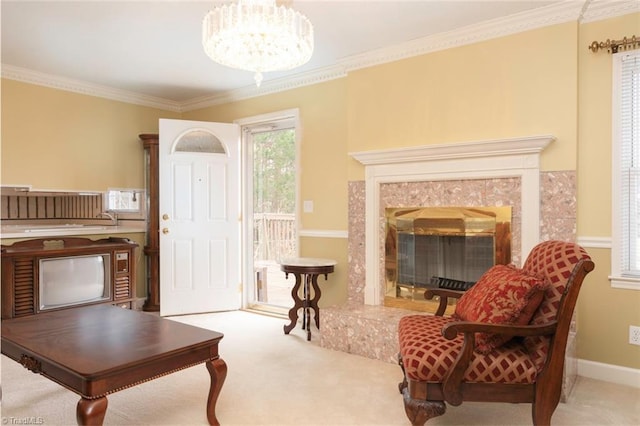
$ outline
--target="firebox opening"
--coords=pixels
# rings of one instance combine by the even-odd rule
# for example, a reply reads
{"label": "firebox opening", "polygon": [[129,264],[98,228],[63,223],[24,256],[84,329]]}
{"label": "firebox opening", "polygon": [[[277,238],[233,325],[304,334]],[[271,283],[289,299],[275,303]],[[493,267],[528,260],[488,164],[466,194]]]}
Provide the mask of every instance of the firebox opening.
{"label": "firebox opening", "polygon": [[430,311],[429,302],[424,299],[425,289],[436,287],[458,290],[467,290],[480,278],[483,273],[495,264],[509,264],[511,257],[510,234],[511,207],[426,207],[422,208],[386,208],[385,263],[385,305]]}

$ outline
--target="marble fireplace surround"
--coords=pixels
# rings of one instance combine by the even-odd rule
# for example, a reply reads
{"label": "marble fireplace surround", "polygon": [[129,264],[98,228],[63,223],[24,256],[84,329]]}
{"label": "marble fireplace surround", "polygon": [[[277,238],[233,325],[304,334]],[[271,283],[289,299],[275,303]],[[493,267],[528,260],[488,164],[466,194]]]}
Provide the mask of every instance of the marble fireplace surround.
{"label": "marble fireplace surround", "polygon": [[[423,206],[450,206],[511,205],[513,210],[512,225],[512,261],[517,265],[521,264],[521,253],[527,253],[540,241],[554,238],[575,241],[576,213],[576,192],[575,171],[540,172],[540,154],[555,138],[549,135],[361,152],[349,154],[365,166],[365,181],[354,181],[349,183],[348,297],[345,305],[323,308],[321,317],[320,346],[389,362],[397,362],[397,323],[402,316],[417,312],[383,306],[384,222],[384,207]],[[575,357],[575,328],[572,328],[568,343],[565,373],[565,395],[567,395],[577,375],[577,361]]]}

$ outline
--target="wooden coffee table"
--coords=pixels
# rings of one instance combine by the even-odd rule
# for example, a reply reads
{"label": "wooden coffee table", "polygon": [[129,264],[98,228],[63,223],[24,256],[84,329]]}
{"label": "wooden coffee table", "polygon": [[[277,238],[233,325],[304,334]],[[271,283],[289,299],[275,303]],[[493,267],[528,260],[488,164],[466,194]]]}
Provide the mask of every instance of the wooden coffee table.
{"label": "wooden coffee table", "polygon": [[201,363],[205,363],[211,379],[206,411],[208,422],[213,425],[219,424],[215,414],[215,406],[227,373],[227,366],[218,353],[218,344],[224,336],[220,333],[176,322],[150,314],[107,305],[94,305],[51,312],[25,317],[3,320],[1,326],[2,353],[18,362],[31,371],[38,373],[80,395],[76,410],[77,424],[102,425],[107,407],[107,395]]}

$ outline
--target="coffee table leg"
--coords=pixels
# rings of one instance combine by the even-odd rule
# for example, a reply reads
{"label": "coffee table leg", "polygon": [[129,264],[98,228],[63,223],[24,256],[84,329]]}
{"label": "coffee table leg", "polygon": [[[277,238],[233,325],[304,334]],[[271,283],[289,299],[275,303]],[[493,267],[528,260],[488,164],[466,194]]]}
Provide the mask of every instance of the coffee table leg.
{"label": "coffee table leg", "polygon": [[220,358],[214,359],[216,360],[206,362],[206,366],[211,378],[211,383],[207,403],[207,418],[210,425],[219,426],[220,424],[215,415],[215,407],[227,374],[227,364]]}
{"label": "coffee table leg", "polygon": [[76,417],[78,425],[101,426],[103,423],[107,408],[108,402],[106,397],[100,397],[102,398],[92,399],[81,398],[77,405],[76,413]]}

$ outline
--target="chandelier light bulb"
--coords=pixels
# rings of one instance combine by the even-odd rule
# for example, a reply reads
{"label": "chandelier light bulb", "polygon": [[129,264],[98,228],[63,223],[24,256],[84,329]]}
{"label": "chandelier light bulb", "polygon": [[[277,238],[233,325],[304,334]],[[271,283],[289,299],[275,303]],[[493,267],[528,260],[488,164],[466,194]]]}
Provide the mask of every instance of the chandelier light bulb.
{"label": "chandelier light bulb", "polygon": [[274,71],[290,70],[308,62],[312,55],[314,46],[313,26],[307,17],[294,10],[281,5],[277,6],[275,0],[237,0],[239,2],[217,6],[209,11],[203,20],[203,47],[205,52],[213,61],[232,68],[253,72],[256,83],[259,88],[263,78],[262,73]]}

